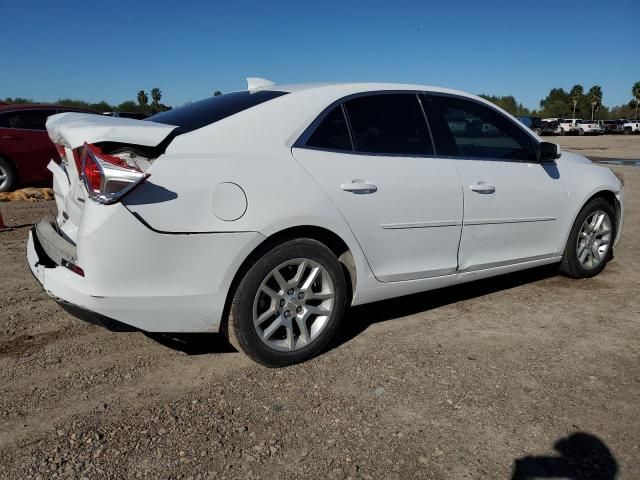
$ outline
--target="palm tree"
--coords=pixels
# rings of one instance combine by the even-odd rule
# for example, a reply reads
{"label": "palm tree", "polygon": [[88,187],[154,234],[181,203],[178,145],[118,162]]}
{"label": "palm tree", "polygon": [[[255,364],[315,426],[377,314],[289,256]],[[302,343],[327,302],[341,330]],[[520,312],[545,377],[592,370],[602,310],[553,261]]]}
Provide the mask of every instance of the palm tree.
{"label": "palm tree", "polygon": [[597,109],[601,104],[602,100],[602,95],[603,97],[601,86],[596,85],[591,87],[587,95],[591,104],[591,113],[592,121],[594,118],[594,114]]}
{"label": "palm tree", "polygon": [[632,94],[636,102],[636,106],[634,119],[638,119],[638,105],[640,102],[640,81],[636,82],[635,82],[632,88]]}
{"label": "palm tree", "polygon": [[575,118],[575,113],[578,102],[583,95],[584,91],[583,87],[580,85],[574,85],[571,90],[569,95],[573,104],[573,114],[572,118]]}
{"label": "palm tree", "polygon": [[160,89],[156,87],[151,90],[151,96],[153,103],[154,107],[159,107],[159,103],[161,99],[162,95],[162,93]]}
{"label": "palm tree", "polygon": [[140,106],[145,107],[148,103],[148,97],[145,91],[144,90],[140,90],[137,95],[137,99]]}

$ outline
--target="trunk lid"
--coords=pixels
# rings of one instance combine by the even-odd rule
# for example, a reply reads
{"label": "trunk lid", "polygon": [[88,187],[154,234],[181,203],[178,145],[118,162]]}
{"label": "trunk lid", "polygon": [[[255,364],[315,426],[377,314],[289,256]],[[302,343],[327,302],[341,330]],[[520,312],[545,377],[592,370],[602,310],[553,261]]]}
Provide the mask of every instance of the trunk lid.
{"label": "trunk lid", "polygon": [[80,165],[80,153],[85,143],[103,148],[144,171],[166,148],[177,126],[158,123],[150,121],[82,113],[68,112],[50,116],[46,123],[47,131],[53,143],[64,148],[59,148],[61,159],[60,163],[53,161],[48,165],[54,176],[53,188],[58,210],[56,222],[61,233],[75,244],[77,233],[85,203],[88,199],[86,190],[81,178]]}
{"label": "trunk lid", "polygon": [[75,149],[83,146],[84,142],[92,144],[103,142],[113,142],[153,147],[159,145],[178,126],[156,123],[151,121],[72,112],[67,112],[50,116],[46,123],[47,132],[53,143]]}

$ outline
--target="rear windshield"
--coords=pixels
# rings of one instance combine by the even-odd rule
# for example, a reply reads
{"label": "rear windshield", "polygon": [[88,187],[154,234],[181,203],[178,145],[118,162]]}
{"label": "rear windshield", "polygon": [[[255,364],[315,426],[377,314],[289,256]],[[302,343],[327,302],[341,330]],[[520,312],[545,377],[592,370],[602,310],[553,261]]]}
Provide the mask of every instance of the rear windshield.
{"label": "rear windshield", "polygon": [[179,126],[176,133],[180,134],[190,132],[208,125],[265,102],[286,94],[288,92],[274,91],[260,91],[256,92],[242,91],[212,97],[177,108],[151,116],[146,120],[160,123]]}

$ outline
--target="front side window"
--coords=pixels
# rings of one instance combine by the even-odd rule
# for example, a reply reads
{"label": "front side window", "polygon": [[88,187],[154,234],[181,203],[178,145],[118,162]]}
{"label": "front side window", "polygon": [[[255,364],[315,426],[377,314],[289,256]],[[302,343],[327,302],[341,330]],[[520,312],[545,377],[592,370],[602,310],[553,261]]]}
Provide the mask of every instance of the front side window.
{"label": "front side window", "polygon": [[306,143],[307,147],[335,150],[341,150],[352,151],[353,149],[347,124],[341,104],[339,105],[323,118],[309,139]]}
{"label": "front side window", "polygon": [[0,128],[22,129],[33,130],[45,130],[46,118],[56,112],[52,110],[22,110],[20,111],[7,112],[0,115]]}
{"label": "front side window", "polygon": [[417,96],[413,93],[399,94],[379,94],[357,97],[344,103],[353,136],[355,150],[359,152],[376,154],[433,155],[433,150],[425,118]]}
{"label": "front side window", "polygon": [[426,95],[424,98],[426,111],[438,155],[485,158],[517,160],[535,160],[535,155],[531,138],[514,122],[489,107],[474,101],[453,97],[434,95]]}

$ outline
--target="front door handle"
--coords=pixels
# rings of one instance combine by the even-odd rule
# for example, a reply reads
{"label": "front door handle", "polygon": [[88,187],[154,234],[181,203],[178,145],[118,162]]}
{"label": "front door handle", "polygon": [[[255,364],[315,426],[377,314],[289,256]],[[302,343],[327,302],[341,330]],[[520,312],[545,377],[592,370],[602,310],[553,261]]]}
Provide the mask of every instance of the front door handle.
{"label": "front door handle", "polygon": [[477,184],[473,185],[470,186],[471,191],[472,191],[483,194],[491,194],[495,192],[497,188],[493,185],[489,184],[485,182],[478,182]]}
{"label": "front door handle", "polygon": [[363,180],[356,179],[348,183],[341,184],[341,189],[347,192],[358,194],[366,194],[375,193],[377,190],[377,185],[367,182]]}
{"label": "front door handle", "polygon": [[2,138],[4,140],[18,140],[19,138],[19,137],[11,135],[3,135]]}

